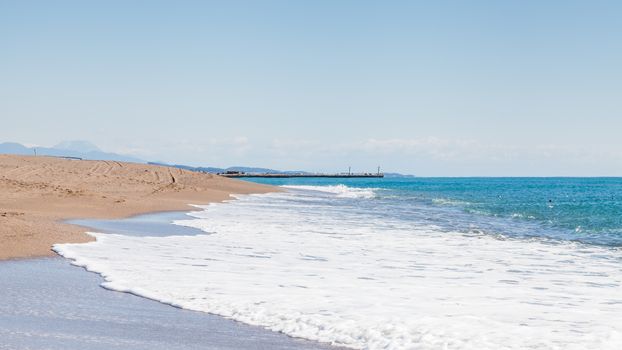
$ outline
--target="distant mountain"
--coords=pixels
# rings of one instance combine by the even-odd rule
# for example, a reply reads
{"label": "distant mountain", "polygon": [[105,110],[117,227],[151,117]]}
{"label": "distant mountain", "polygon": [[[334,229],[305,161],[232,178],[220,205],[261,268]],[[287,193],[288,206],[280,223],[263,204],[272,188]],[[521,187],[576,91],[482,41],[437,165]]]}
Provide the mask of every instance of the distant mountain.
{"label": "distant mountain", "polygon": [[29,148],[18,143],[8,142],[4,143],[0,143],[0,153],[8,154],[27,155],[32,155],[34,154],[33,150]]}
{"label": "distant mountain", "polygon": [[109,160],[140,163],[146,162],[135,157],[101,151],[98,147],[87,141],[64,141],[53,147],[27,147],[18,143],[10,142],[0,143],[0,153],[8,154],[27,155],[35,155],[35,149],[37,155],[53,156],[60,157],[74,157],[92,160]]}

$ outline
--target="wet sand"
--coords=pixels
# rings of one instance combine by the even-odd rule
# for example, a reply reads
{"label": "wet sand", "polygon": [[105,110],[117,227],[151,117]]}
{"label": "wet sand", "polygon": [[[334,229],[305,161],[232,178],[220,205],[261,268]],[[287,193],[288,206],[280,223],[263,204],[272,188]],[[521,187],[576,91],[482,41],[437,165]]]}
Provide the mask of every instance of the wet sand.
{"label": "wet sand", "polygon": [[[0,263],[0,301],[0,349],[103,350],[234,349],[326,349],[337,349],[328,345],[294,338],[206,313],[184,310],[130,294],[110,291],[98,286],[104,281],[100,276],[69,264],[68,260],[58,257],[50,258],[11,260]],[[205,234],[200,230],[169,224],[170,221],[187,217],[182,212],[143,215],[121,220],[76,220],[78,224],[88,226],[93,231],[145,236]]]}
{"label": "wet sand", "polygon": [[180,309],[129,294],[109,291],[99,287],[102,278],[70,264],[62,258],[39,258],[4,261],[0,265],[0,301],[0,350],[42,349],[77,350],[117,350],[234,349],[334,349],[329,346],[299,339],[295,339],[282,334],[243,324],[214,315]]}

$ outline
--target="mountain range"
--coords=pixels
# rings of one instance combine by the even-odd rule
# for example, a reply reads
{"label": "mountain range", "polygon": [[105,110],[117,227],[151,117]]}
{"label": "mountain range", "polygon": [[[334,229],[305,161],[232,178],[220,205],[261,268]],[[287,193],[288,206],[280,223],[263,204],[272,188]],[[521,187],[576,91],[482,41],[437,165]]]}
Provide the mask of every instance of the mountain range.
{"label": "mountain range", "polygon": [[64,141],[52,147],[28,147],[18,143],[10,142],[0,143],[0,153],[23,155],[40,155],[60,157],[72,157],[84,159],[99,160],[110,160],[140,163],[146,163],[145,161],[135,157],[102,151],[95,145],[87,141]]}

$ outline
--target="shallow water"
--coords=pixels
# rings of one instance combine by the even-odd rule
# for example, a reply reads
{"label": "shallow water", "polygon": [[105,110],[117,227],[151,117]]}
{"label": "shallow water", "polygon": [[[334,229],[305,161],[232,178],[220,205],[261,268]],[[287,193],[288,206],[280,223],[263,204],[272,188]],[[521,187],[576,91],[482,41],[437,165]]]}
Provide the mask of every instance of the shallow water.
{"label": "shallow water", "polygon": [[[51,258],[2,261],[0,265],[0,350],[44,349],[49,350],[122,350],[229,349],[233,350],[244,349],[252,350],[265,349],[335,349],[325,345],[293,338],[201,312],[188,311],[126,293],[111,292],[99,286],[103,281],[101,277],[69,264],[68,260],[60,258]],[[103,230],[122,228],[125,234],[143,236],[149,232],[156,233],[165,231],[180,234],[196,234],[199,230],[171,225],[170,220],[188,217],[181,213],[161,213],[122,220],[84,220],[79,223]]]}
{"label": "shallow water", "polygon": [[230,203],[210,205],[192,214],[193,219],[176,221],[181,225],[201,229],[205,235],[178,237],[132,237],[124,235],[95,234],[98,242],[57,246],[57,250],[76,264],[103,274],[106,288],[129,292],[188,309],[209,312],[299,337],[365,349],[619,349],[622,345],[622,253],[616,247],[550,238],[551,227],[524,220],[516,224],[515,219],[474,214],[451,205],[407,200],[397,192],[370,186],[357,188],[335,185],[310,187],[305,184],[290,186],[287,193],[244,196]]}
{"label": "shallow water", "polygon": [[[440,225],[445,229],[463,231],[473,228],[482,229],[488,233],[508,235],[519,237],[542,237],[622,248],[622,178],[389,178],[385,179],[354,179],[338,181],[350,187],[365,190],[374,189],[375,209],[391,210],[395,215],[410,216],[414,220],[419,220]],[[282,185],[335,187],[336,181],[308,178],[304,179],[256,179],[257,182]]]}
{"label": "shallow water", "polygon": [[172,222],[176,220],[188,219],[187,212],[174,211],[172,212],[164,212],[139,215],[124,219],[117,220],[101,219],[83,219],[67,220],[68,223],[82,226],[104,233],[113,233],[134,236],[164,236],[187,235],[194,235],[201,234],[204,232],[195,228],[173,225]]}

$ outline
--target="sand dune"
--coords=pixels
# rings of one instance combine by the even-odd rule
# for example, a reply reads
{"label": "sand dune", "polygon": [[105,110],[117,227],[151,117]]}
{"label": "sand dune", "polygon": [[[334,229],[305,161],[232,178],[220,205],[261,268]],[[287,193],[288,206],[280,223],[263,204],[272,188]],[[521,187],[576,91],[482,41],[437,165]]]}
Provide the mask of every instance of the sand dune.
{"label": "sand dune", "polygon": [[92,238],[84,234],[83,228],[63,223],[62,219],[81,218],[119,218],[154,211],[184,210],[190,208],[187,204],[201,204],[228,199],[232,193],[261,193],[278,190],[272,187],[174,168],[122,162],[74,160],[46,157],[0,155],[0,259],[53,255],[50,246],[55,243],[90,241]]}

